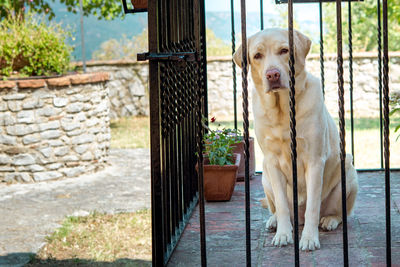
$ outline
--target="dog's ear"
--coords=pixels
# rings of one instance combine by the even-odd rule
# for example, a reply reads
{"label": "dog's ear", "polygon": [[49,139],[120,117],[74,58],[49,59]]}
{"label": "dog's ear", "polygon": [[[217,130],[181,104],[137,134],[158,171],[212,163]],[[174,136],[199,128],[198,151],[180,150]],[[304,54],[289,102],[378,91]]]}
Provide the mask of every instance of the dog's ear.
{"label": "dog's ear", "polygon": [[311,46],[311,40],[305,35],[296,30],[294,30],[294,37],[295,49],[297,56],[297,60],[299,60],[304,67],[305,64],[305,60],[310,50]]}
{"label": "dog's ear", "polygon": [[233,56],[233,59],[237,66],[241,68],[242,66],[242,46],[241,44],[235,52]]}

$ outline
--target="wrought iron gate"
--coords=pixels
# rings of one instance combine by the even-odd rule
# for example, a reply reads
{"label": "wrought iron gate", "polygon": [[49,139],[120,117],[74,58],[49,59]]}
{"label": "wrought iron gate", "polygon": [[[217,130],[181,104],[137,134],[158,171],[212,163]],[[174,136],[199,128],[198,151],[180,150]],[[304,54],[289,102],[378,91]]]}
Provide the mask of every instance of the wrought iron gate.
{"label": "wrought iron gate", "polygon": [[138,60],[149,60],[150,121],[151,137],[151,170],[152,192],[153,266],[162,266],[166,264],[181,235],[194,207],[200,198],[200,205],[203,206],[202,189],[202,171],[197,175],[195,166],[202,154],[197,152],[201,151],[201,141],[202,132],[201,121],[202,117],[207,117],[207,81],[206,68],[204,0],[171,0],[167,1],[155,0],[148,0],[149,52],[138,56]]}

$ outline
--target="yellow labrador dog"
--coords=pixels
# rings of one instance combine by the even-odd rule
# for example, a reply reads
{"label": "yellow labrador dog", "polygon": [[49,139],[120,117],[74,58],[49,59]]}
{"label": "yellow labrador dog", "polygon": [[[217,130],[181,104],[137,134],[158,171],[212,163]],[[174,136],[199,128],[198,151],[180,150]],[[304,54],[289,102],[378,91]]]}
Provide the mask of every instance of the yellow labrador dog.
{"label": "yellow labrador dog", "polygon": [[[286,29],[270,28],[251,36],[248,40],[248,57],[251,76],[255,87],[252,92],[252,100],[256,137],[264,156],[262,181],[266,198],[262,202],[273,213],[265,226],[269,229],[276,229],[276,234],[272,241],[275,246],[284,246],[292,242],[293,199],[289,117],[289,67],[288,62],[289,54],[288,33]],[[341,202],[341,182],[339,136],[336,126],[325,105],[319,79],[307,72],[305,68],[305,59],[310,49],[311,43],[310,39],[298,31],[294,31],[295,67],[297,150],[299,223],[304,225],[299,247],[303,250],[312,250],[320,248],[318,226],[325,230],[335,230],[342,221]],[[358,189],[357,175],[352,163],[352,155],[346,155],[347,214],[349,215],[353,208]],[[242,55],[241,46],[234,55],[234,62],[241,67]]]}

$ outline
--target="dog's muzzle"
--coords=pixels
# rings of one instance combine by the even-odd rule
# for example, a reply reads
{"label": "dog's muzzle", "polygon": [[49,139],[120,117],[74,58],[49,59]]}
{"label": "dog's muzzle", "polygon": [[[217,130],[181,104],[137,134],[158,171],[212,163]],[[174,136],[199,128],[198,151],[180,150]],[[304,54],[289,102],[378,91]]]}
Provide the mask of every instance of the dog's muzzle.
{"label": "dog's muzzle", "polygon": [[271,91],[277,90],[278,89],[283,88],[283,85],[281,83],[281,78],[280,80],[281,75],[280,71],[277,68],[273,68],[273,69],[268,70],[265,75],[268,82],[269,88],[268,92]]}

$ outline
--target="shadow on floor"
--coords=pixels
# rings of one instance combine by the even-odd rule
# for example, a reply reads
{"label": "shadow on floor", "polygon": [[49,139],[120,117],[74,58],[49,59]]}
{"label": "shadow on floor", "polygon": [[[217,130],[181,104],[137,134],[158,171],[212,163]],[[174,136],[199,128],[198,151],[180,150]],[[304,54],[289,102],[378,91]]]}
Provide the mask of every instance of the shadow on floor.
{"label": "shadow on floor", "polygon": [[24,266],[28,267],[45,266],[59,267],[64,266],[97,266],[101,267],[106,266],[121,266],[144,267],[151,266],[151,261],[132,259],[123,258],[112,262],[108,262],[96,261],[88,259],[78,259],[80,258],[57,260],[59,259],[53,259],[41,260],[35,258],[35,254],[29,253],[12,253],[4,256],[0,256],[0,267],[9,267]]}

